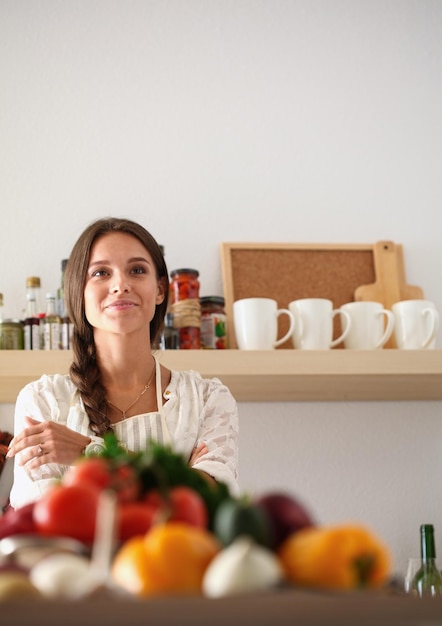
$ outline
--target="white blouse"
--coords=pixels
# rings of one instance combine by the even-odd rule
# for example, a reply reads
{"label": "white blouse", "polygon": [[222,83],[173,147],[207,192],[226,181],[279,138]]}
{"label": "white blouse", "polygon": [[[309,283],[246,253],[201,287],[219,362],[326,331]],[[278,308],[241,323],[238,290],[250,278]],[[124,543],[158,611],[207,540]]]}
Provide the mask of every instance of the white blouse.
{"label": "white blouse", "polygon": [[[113,424],[113,429],[118,440],[126,444],[129,450],[138,451],[144,449],[150,439],[168,445],[188,459],[196,445],[205,442],[209,451],[193,467],[209,474],[219,481],[226,483],[233,495],[238,495],[238,417],[237,404],[227,387],[217,378],[205,379],[196,371],[171,371],[171,381],[164,392],[165,404],[161,399],[161,379],[157,361],[157,392],[158,412],[137,415]],[[40,420],[51,420],[64,424],[73,430],[99,440],[89,428],[89,420],[80,395],[69,375],[44,375],[38,380],[27,385],[19,392],[15,407],[14,430],[16,435],[26,427],[25,415]],[[16,508],[37,499],[56,479],[61,477],[68,466],[50,463],[31,471],[19,465],[19,455],[17,455],[14,468],[14,481],[10,496],[11,507]]]}

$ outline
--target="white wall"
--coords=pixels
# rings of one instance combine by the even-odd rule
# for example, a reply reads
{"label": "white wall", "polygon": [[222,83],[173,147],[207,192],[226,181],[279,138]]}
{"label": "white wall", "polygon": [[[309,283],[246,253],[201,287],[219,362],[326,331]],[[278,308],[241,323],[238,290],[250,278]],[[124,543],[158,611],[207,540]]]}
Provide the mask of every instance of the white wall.
{"label": "white wall", "polygon": [[[442,230],[440,170],[442,153],[442,92],[440,74],[442,63],[442,2],[434,0],[216,0],[0,0],[0,209],[0,290],[4,295],[6,316],[21,315],[26,275],[41,275],[44,291],[58,287],[61,262],[84,226],[97,217],[120,214],[143,222],[164,246],[169,267],[190,266],[200,269],[201,295],[222,294],[219,246],[222,241],[361,242],[391,239],[404,245],[407,281],[420,287],[442,312],[440,234]],[[440,482],[442,471],[441,402],[341,403],[277,403],[241,404],[241,483],[246,492],[285,487],[304,500],[322,523],[357,519],[373,526],[390,544],[399,571],[408,555],[418,552],[418,527],[421,522],[434,522],[442,556],[442,508]],[[12,406],[1,407],[0,423],[10,424]]]}

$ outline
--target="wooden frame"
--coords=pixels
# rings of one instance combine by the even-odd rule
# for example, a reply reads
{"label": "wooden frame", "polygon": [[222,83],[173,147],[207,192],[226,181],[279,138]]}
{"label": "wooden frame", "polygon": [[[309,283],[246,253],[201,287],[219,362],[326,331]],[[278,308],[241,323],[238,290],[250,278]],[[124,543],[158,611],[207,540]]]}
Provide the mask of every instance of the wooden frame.
{"label": "wooden frame", "polygon": [[[236,348],[233,323],[233,302],[238,299],[250,297],[268,297],[277,300],[279,308],[286,308],[292,300],[308,297],[323,297],[331,300],[335,308],[354,300],[377,300],[387,308],[400,299],[423,298],[421,288],[406,285],[402,246],[389,241],[380,241],[374,244],[356,244],[226,243],[221,244],[222,273],[226,312],[228,319],[228,348]],[[279,337],[287,330],[287,321],[283,315],[280,320]],[[287,341],[280,348],[293,348],[291,342]],[[339,332],[339,320],[336,319],[335,333]],[[394,347],[392,339],[384,347]]]}

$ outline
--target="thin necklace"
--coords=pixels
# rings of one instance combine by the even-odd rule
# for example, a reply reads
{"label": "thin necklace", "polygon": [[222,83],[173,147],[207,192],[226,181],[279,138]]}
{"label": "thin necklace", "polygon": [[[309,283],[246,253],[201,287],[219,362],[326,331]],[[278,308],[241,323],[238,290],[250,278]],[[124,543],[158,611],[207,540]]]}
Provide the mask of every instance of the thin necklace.
{"label": "thin necklace", "polygon": [[122,420],[126,419],[126,415],[129,410],[135,405],[146,392],[150,387],[154,377],[156,369],[154,361],[153,371],[150,378],[143,388],[141,392],[131,404],[124,410],[121,409],[114,404],[108,399],[108,404],[118,410],[122,415]]}

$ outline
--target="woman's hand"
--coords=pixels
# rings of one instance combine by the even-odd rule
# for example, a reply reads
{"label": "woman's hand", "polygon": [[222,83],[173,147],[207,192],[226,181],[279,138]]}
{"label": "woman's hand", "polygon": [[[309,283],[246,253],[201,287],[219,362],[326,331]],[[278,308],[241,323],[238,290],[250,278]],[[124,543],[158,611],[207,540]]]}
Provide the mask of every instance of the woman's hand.
{"label": "woman's hand", "polygon": [[194,448],[190,457],[189,462],[189,466],[192,466],[191,467],[201,459],[208,452],[208,448],[206,444],[205,443],[201,443],[194,447]]}
{"label": "woman's hand", "polygon": [[47,463],[56,463],[64,465],[71,465],[81,454],[86,445],[90,442],[90,438],[74,431],[64,425],[51,421],[40,421],[27,416],[26,421],[28,426],[15,436],[10,443],[7,458],[13,457],[20,453],[20,465],[26,465],[27,469],[35,469]]}
{"label": "woman's hand", "polygon": [[[189,462],[189,466],[191,467],[201,459],[208,451],[208,446],[204,443],[200,443],[194,448],[190,457]],[[197,472],[206,479],[209,484],[213,485],[217,484],[214,478],[205,472],[198,469],[193,470]]]}

